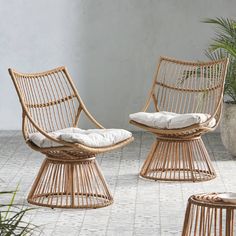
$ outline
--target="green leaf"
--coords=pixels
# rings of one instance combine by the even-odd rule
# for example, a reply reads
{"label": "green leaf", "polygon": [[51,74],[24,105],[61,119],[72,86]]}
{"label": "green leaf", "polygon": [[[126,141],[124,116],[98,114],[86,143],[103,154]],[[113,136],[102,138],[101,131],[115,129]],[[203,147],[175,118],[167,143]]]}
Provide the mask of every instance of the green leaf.
{"label": "green leaf", "polygon": [[236,24],[235,20],[228,18],[208,18],[202,21],[202,22],[214,25],[215,27],[215,36],[208,48],[205,52],[205,55],[211,60],[219,60],[228,57],[229,59],[229,63],[226,78],[225,85],[224,94],[228,95],[232,100],[232,101],[236,103]]}
{"label": "green leaf", "polygon": [[29,211],[35,209],[33,208],[25,208],[25,206],[21,204],[16,204],[14,203],[15,199],[19,186],[20,185],[18,185],[15,191],[6,191],[0,192],[0,195],[12,194],[12,196],[9,203],[7,204],[1,204],[0,207],[0,235],[3,236],[7,236],[18,235],[16,236],[30,235],[34,234],[37,231],[39,231],[37,226],[29,222],[24,221],[25,214]]}
{"label": "green leaf", "polygon": [[18,191],[19,185],[20,184],[18,184],[15,191],[14,190],[13,195],[10,202],[6,213],[5,218],[6,219],[11,208],[13,204],[15,199],[16,193]]}

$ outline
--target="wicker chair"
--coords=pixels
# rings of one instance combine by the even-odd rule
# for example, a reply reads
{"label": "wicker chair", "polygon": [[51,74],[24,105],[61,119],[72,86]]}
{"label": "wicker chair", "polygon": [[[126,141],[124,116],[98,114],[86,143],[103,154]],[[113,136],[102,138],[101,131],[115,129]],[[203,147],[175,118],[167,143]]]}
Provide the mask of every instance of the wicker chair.
{"label": "wicker chair", "polygon": [[[215,129],[219,123],[221,112],[223,97],[223,92],[228,60],[224,60],[205,63],[203,62],[189,62],[181,61],[164,57],[161,56],[157,69],[149,96],[145,106],[142,111],[146,113],[151,106],[158,115],[160,111],[174,112],[178,114],[197,113],[202,113],[206,114],[210,117],[204,122],[180,128],[172,129],[152,127],[146,124],[135,121],[131,119],[130,123],[148,131],[156,135],[156,139],[141,169],[140,176],[147,179],[171,181],[205,181],[215,178],[216,175],[211,163],[208,153],[201,138],[201,135]],[[209,126],[212,120],[214,124]]]}
{"label": "wicker chair", "polygon": [[[23,122],[22,129],[24,138],[26,142],[31,148],[44,154],[46,157],[28,196],[28,202],[32,204],[54,208],[95,208],[107,206],[113,202],[113,199],[102,174],[95,159],[96,154],[107,152],[125,146],[133,140],[132,136],[124,140],[113,145],[102,147],[92,147],[79,143],[67,142],[54,137],[50,132],[70,127],[76,127],[83,111],[86,117],[100,129],[106,131],[103,126],[98,123],[87,110],[78,93],[65,67],[60,67],[55,69],[41,73],[27,74],[19,73],[9,68],[9,72],[17,91],[23,112]],[[29,136],[38,132],[54,144],[52,147],[39,147],[30,140]]]}

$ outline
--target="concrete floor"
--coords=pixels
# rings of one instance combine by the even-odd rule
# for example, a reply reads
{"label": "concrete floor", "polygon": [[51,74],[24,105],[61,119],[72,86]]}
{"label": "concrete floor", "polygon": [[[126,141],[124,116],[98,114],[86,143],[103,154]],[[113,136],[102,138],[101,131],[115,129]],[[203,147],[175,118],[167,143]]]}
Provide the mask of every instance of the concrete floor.
{"label": "concrete floor", "polygon": [[[204,141],[208,150],[217,173],[217,178],[209,182],[195,183],[176,183],[156,182],[144,180],[138,177],[139,170],[149,150],[154,137],[150,134],[139,132],[134,133],[135,141],[128,146],[120,150],[100,156],[97,159],[101,167],[112,192],[114,197],[114,204],[105,208],[89,210],[74,210],[53,209],[38,207],[29,213],[27,217],[34,223],[40,226],[46,236],[52,235],[59,236],[67,235],[70,236],[79,235],[83,236],[88,235],[98,236],[109,235],[107,236],[156,235],[166,236],[175,235],[181,235],[183,221],[186,204],[188,197],[194,193],[224,191],[232,191],[236,192],[236,159],[226,152],[222,144],[218,133],[212,133],[205,136]],[[39,153],[33,151],[26,145],[19,131],[0,131],[0,191],[5,190],[14,190],[19,183],[19,191],[16,198],[17,203],[25,203],[27,206],[26,198],[35,177],[43,160],[43,156]],[[7,202],[7,199],[2,199],[3,202]]]}

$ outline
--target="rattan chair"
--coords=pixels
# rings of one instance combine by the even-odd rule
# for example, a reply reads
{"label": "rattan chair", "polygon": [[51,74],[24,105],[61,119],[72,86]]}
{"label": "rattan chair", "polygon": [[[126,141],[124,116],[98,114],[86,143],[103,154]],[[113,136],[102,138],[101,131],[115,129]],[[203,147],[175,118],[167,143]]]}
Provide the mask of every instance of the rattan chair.
{"label": "rattan chair", "polygon": [[[151,127],[130,119],[130,123],[148,131],[156,135],[156,139],[141,169],[140,176],[147,179],[171,181],[206,181],[216,177],[216,175],[207,151],[202,140],[201,135],[215,129],[219,123],[223,99],[223,92],[228,60],[215,61],[211,62],[191,62],[181,61],[164,57],[161,56],[157,69],[149,96],[145,106],[142,111],[146,112],[151,108],[158,112],[163,111],[172,112],[180,114],[193,113],[202,113],[211,115],[205,122],[188,126],[183,128],[171,129]],[[209,127],[210,122],[215,121],[213,126]]]}
{"label": "rattan chair", "polygon": [[[19,73],[11,69],[8,70],[13,81],[19,97],[23,112],[23,123],[22,127],[24,139],[31,148],[44,154],[46,157],[28,196],[28,202],[32,204],[54,208],[95,208],[107,206],[114,201],[103,176],[95,159],[96,154],[107,152],[125,146],[133,140],[133,136],[116,144],[104,147],[91,147],[78,143],[66,142],[54,137],[50,132],[69,127],[77,127],[81,113],[84,112],[87,118],[100,129],[105,128],[97,122],[87,110],[78,93],[65,67],[60,67],[55,69],[41,73],[27,74]],[[40,133],[53,143],[53,147],[42,148],[37,146],[29,139],[29,134]]]}

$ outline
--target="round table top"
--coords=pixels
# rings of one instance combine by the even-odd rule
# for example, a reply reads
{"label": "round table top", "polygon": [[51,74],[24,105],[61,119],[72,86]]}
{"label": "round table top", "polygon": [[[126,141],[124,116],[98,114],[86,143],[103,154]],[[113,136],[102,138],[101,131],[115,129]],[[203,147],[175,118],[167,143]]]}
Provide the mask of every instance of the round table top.
{"label": "round table top", "polygon": [[221,194],[225,194],[227,192],[223,192],[219,193],[209,193],[197,194],[193,195],[189,198],[189,202],[192,204],[196,205],[209,207],[224,208],[236,208],[236,204],[235,203],[231,203],[223,201],[220,197],[219,195]]}

